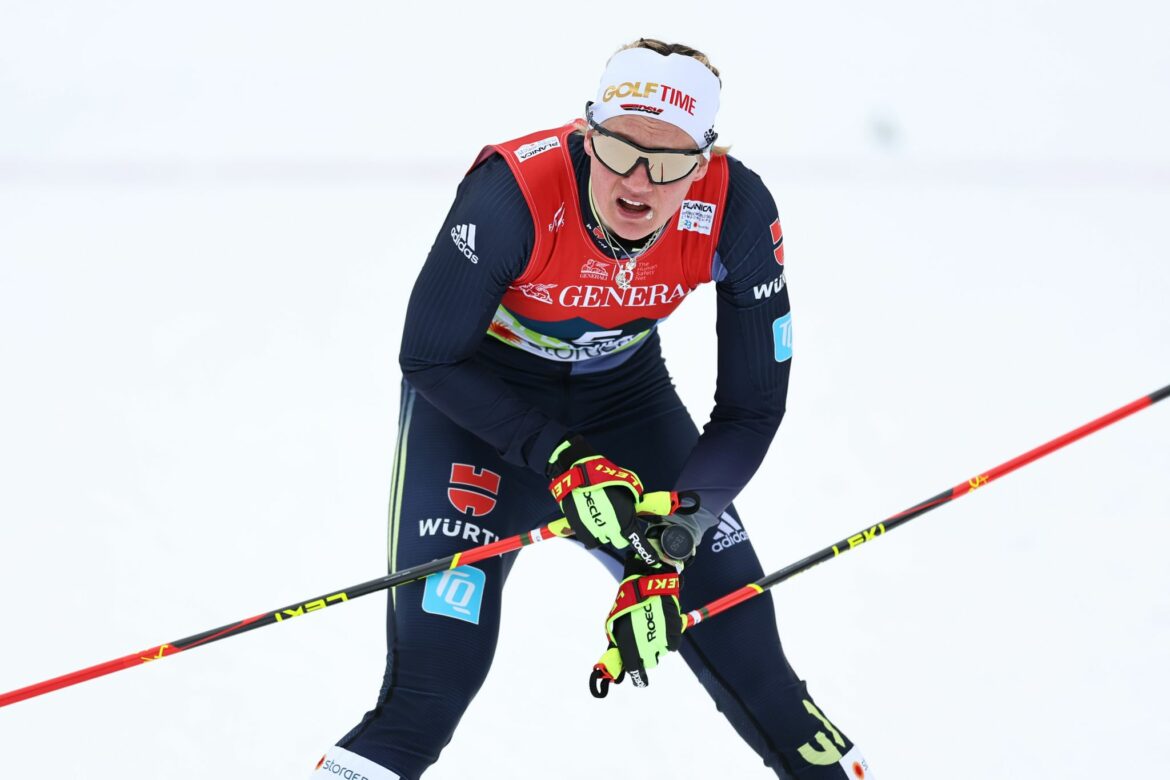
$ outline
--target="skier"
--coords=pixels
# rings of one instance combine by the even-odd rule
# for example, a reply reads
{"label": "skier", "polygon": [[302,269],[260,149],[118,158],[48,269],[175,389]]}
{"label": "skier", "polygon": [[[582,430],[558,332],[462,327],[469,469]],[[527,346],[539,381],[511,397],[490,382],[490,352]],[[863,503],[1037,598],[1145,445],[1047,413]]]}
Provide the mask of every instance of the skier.
{"label": "skier", "polygon": [[[611,643],[597,667],[599,676],[647,685],[649,670],[676,648],[735,729],[781,779],[809,780],[872,777],[859,751],[812,698],[784,656],[769,594],[727,612],[710,627],[681,634],[682,614],[762,576],[761,566],[732,500],[758,469],[784,413],[792,349],[782,232],[772,197],[758,176],[713,143],[722,80],[703,53],[683,45],[640,38],[611,57],[583,120],[485,148],[465,177],[410,296],[400,358],[404,376],[390,510],[391,572],[524,531],[541,519],[564,514],[579,540],[621,580],[618,597],[604,624]],[[416,780],[435,761],[488,672],[496,643],[503,586],[516,556],[506,555],[398,588],[388,600],[388,660],[375,707],[321,759],[312,777]],[[718,377],[714,409],[701,435],[677,396],[663,362],[656,326],[699,284],[714,281],[717,292]],[[693,491],[701,508],[646,521],[636,515],[645,489]],[[687,529],[691,550],[666,550],[658,536],[667,525]]]}

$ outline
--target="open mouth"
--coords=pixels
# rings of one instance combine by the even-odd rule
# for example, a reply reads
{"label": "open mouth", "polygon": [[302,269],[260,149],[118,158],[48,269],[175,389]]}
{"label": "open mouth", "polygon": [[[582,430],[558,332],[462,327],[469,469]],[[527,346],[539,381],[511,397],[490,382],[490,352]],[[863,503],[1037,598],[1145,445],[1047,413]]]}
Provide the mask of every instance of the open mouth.
{"label": "open mouth", "polygon": [[651,208],[648,204],[618,196],[616,200],[620,213],[631,218],[649,218]]}

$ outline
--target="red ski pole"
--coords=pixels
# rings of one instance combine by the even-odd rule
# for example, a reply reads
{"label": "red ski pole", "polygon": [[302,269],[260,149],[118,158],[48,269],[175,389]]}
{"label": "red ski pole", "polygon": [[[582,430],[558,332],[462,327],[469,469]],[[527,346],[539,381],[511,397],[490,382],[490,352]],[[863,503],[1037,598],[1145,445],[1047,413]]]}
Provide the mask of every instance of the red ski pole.
{"label": "red ski pole", "polygon": [[688,613],[685,618],[685,628],[690,628],[705,620],[759,595],[768,589],[816,566],[877,538],[923,514],[970,493],[993,481],[1078,440],[1148,407],[1170,396],[1170,385],[1156,391],[974,477],[815,553]]}
{"label": "red ski pole", "polygon": [[[1170,396],[1170,385],[1154,392],[955,486],[948,490],[911,507],[788,566],[687,613],[684,617],[684,630],[756,597],[772,587],[812,568],[879,537],[921,515],[960,497],[1090,434],[1110,425]],[[595,698],[604,698],[615,676],[602,663],[594,666],[589,683],[591,692]]]}
{"label": "red ski pole", "polygon": [[[573,535],[567,520],[562,517],[536,529],[415,566],[335,592],[180,639],[0,695],[1,707],[125,669],[154,661],[197,647],[234,636],[373,593],[419,580],[436,573],[509,553],[534,543],[558,537],[563,539]],[[679,494],[667,491],[645,493],[637,507],[640,514],[667,514],[678,509],[680,499]]]}
{"label": "red ski pole", "polygon": [[376,592],[422,579],[432,574],[508,553],[534,543],[557,537],[572,536],[567,520],[560,518],[542,527],[399,571],[391,574],[318,597],[154,647],[0,695],[1,707],[102,676],[171,656],[181,652],[299,616]]}

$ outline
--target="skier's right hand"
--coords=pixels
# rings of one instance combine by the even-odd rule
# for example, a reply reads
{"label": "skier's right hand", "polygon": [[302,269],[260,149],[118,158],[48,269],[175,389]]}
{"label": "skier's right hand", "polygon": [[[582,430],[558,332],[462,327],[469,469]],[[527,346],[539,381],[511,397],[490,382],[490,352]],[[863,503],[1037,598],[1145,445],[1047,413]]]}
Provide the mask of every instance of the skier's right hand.
{"label": "skier's right hand", "polygon": [[649,566],[656,566],[659,561],[654,551],[639,531],[636,519],[636,507],[643,495],[642,483],[634,472],[620,467],[595,452],[579,434],[561,443],[550,457],[547,472],[553,479],[549,487],[554,499],[558,502],[577,539],[590,549],[602,544],[612,544],[617,550],[629,547]]}

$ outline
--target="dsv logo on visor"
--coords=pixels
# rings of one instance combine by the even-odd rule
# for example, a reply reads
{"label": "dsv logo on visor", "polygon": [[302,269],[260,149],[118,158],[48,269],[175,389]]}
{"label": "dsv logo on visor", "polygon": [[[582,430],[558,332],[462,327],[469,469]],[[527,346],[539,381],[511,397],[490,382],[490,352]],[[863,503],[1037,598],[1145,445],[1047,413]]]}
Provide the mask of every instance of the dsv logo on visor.
{"label": "dsv logo on visor", "polygon": [[592,119],[591,104],[587,108],[587,118],[592,131],[590,139],[594,153],[604,166],[619,176],[628,176],[641,161],[645,164],[650,182],[657,184],[669,184],[685,178],[698,166],[701,158],[715,141],[714,133],[707,145],[700,149],[688,150],[644,148],[603,128]]}

